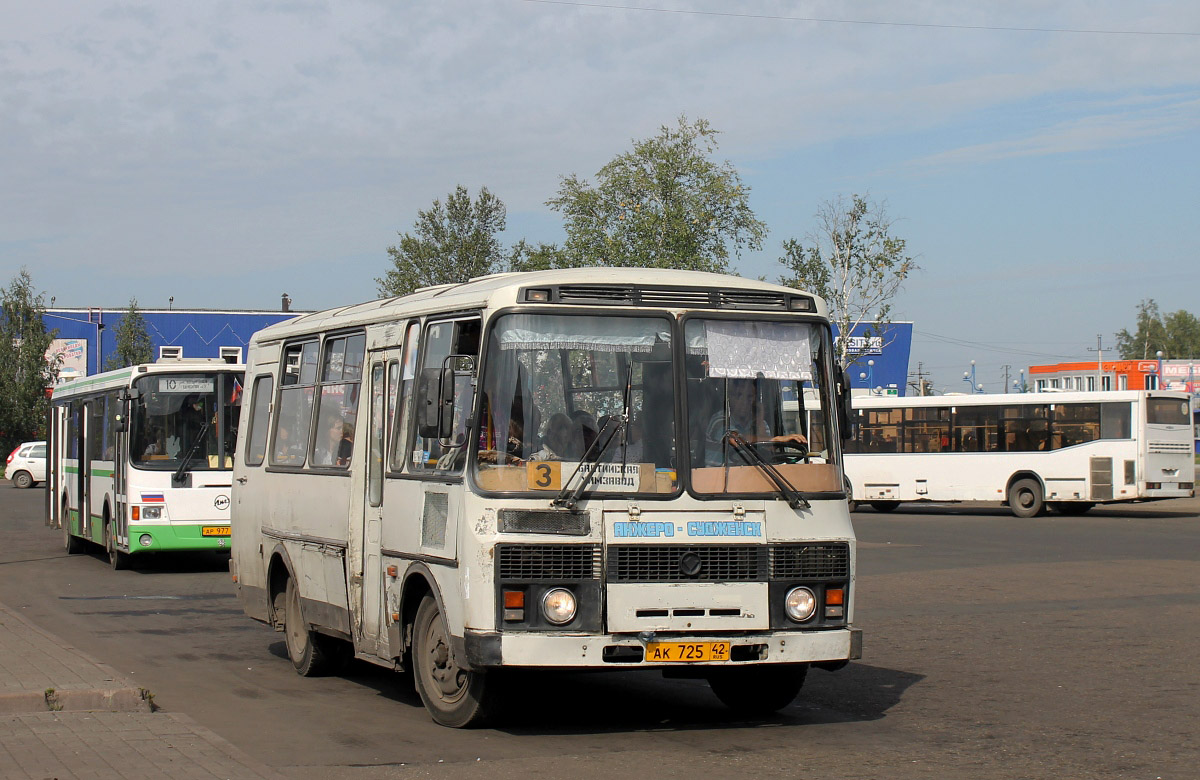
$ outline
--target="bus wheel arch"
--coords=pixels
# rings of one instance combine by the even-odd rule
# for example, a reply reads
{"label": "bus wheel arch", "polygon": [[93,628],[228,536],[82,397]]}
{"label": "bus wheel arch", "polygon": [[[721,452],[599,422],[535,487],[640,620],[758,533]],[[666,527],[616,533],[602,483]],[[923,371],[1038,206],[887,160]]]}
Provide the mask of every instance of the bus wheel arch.
{"label": "bus wheel arch", "polygon": [[283,624],[284,606],[283,600],[288,581],[293,578],[293,568],[286,550],[282,544],[277,544],[271,554],[267,568],[267,608],[270,625],[277,629],[282,629]]}
{"label": "bus wheel arch", "polygon": [[1024,518],[1033,517],[1042,513],[1045,508],[1045,489],[1043,481],[1036,473],[1028,471],[1021,471],[1013,474],[1008,481],[1005,494],[1007,503],[1014,516]]}

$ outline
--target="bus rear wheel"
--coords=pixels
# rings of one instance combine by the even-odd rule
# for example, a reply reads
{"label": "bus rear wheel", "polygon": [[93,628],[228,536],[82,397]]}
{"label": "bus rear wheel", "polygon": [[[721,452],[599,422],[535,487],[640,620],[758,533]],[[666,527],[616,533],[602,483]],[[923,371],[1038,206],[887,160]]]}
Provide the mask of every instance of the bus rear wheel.
{"label": "bus rear wheel", "polygon": [[724,705],[739,714],[753,716],[769,715],[787,706],[795,699],[802,687],[808,671],[808,664],[781,665],[718,669],[707,676],[711,690]]}
{"label": "bus rear wheel", "polygon": [[64,500],[60,517],[60,521],[62,525],[64,537],[64,546],[65,552],[69,555],[83,554],[85,546],[83,540],[71,533],[71,525],[68,505],[65,499]]}
{"label": "bus rear wheel", "polygon": [[877,512],[887,513],[893,511],[899,507],[900,503],[899,501],[871,501],[870,504]]}
{"label": "bus rear wheel", "polygon": [[1037,480],[1027,478],[1016,481],[1010,488],[1008,497],[1010,509],[1016,517],[1025,518],[1037,516],[1043,511],[1044,501],[1042,489]]}
{"label": "bus rear wheel", "polygon": [[426,594],[418,608],[413,627],[413,643],[411,652],[415,687],[434,721],[442,725],[457,728],[479,725],[488,717],[494,701],[495,679],[489,679],[487,674],[462,668],[456,662],[450,644],[451,638],[434,597]]}

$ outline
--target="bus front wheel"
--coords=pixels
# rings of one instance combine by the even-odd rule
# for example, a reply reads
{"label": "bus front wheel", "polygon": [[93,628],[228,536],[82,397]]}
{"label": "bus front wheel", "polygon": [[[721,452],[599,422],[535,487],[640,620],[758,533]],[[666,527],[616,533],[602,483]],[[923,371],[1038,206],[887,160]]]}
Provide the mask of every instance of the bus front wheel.
{"label": "bus front wheel", "polygon": [[85,546],[83,540],[71,533],[71,524],[67,501],[64,499],[60,521],[62,525],[64,537],[64,546],[65,552],[69,555],[83,554]]}
{"label": "bus front wheel", "polygon": [[1008,497],[1010,509],[1016,517],[1025,518],[1037,516],[1042,512],[1044,505],[1043,491],[1037,480],[1027,478],[1019,480],[1011,486]]}
{"label": "bus front wheel", "polygon": [[283,615],[285,642],[289,658],[298,674],[305,677],[320,676],[337,671],[349,658],[345,643],[340,640],[322,635],[310,628],[304,616],[299,590],[293,577],[288,577],[284,596]]}
{"label": "bus front wheel", "polygon": [[733,711],[745,715],[768,715],[785,707],[795,700],[804,683],[808,669],[807,664],[798,664],[721,669],[708,675],[710,688],[720,701]]}
{"label": "bus front wheel", "polygon": [[875,511],[884,513],[891,512],[898,508],[901,502],[897,501],[871,501],[870,504]]}
{"label": "bus front wheel", "polygon": [[411,651],[414,682],[421,699],[434,720],[441,725],[458,728],[478,725],[486,718],[493,703],[494,679],[489,680],[487,674],[465,669],[458,665],[451,649],[451,638],[434,596],[426,595],[418,608],[413,627],[413,642]]}
{"label": "bus front wheel", "polygon": [[108,555],[111,568],[115,570],[124,570],[130,568],[131,563],[129,554],[120,551],[117,547],[117,542],[112,528],[112,524],[106,518],[105,527],[105,534],[106,548]]}

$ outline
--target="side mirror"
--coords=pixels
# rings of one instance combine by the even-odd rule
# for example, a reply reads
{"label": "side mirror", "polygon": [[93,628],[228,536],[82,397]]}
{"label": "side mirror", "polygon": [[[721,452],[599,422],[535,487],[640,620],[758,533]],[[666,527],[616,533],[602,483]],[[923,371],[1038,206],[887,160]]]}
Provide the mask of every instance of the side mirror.
{"label": "side mirror", "polygon": [[425,368],[420,371],[418,379],[417,407],[416,414],[419,435],[423,438],[429,439],[434,438],[438,435],[440,423],[440,389],[439,385],[440,377],[440,370],[436,368]]}
{"label": "side mirror", "polygon": [[841,440],[845,441],[852,438],[851,425],[852,412],[850,387],[843,368],[835,363],[835,370],[836,410]]}
{"label": "side mirror", "polygon": [[460,443],[452,440],[455,432],[455,421],[463,419],[469,412],[473,404],[473,394],[471,390],[471,381],[475,368],[475,358],[468,355],[450,355],[444,360],[439,381],[439,405],[437,425],[438,439],[446,446]]}

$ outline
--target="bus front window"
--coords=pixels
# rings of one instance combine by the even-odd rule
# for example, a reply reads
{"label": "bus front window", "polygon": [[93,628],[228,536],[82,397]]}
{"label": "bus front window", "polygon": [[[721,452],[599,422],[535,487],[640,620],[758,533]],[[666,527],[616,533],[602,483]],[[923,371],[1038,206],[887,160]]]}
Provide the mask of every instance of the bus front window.
{"label": "bus front window", "polygon": [[136,384],[138,394],[132,406],[130,441],[130,460],[136,467],[154,469],[177,469],[186,460],[188,470],[230,469],[241,400],[241,376],[230,374],[206,374],[168,375],[156,374],[139,379]]}
{"label": "bus front window", "polygon": [[837,447],[830,435],[833,409],[829,330],[809,323],[690,318],[685,325],[688,438],[692,489],[699,494],[752,495],[777,491],[774,471],[800,493],[841,491],[842,485]]}
{"label": "bus front window", "polygon": [[497,319],[489,338],[478,432],[475,479],[480,488],[491,491],[553,493],[576,486],[592,471],[583,492],[587,494],[674,493],[677,485],[670,321],[660,317],[529,314],[508,314]]}

